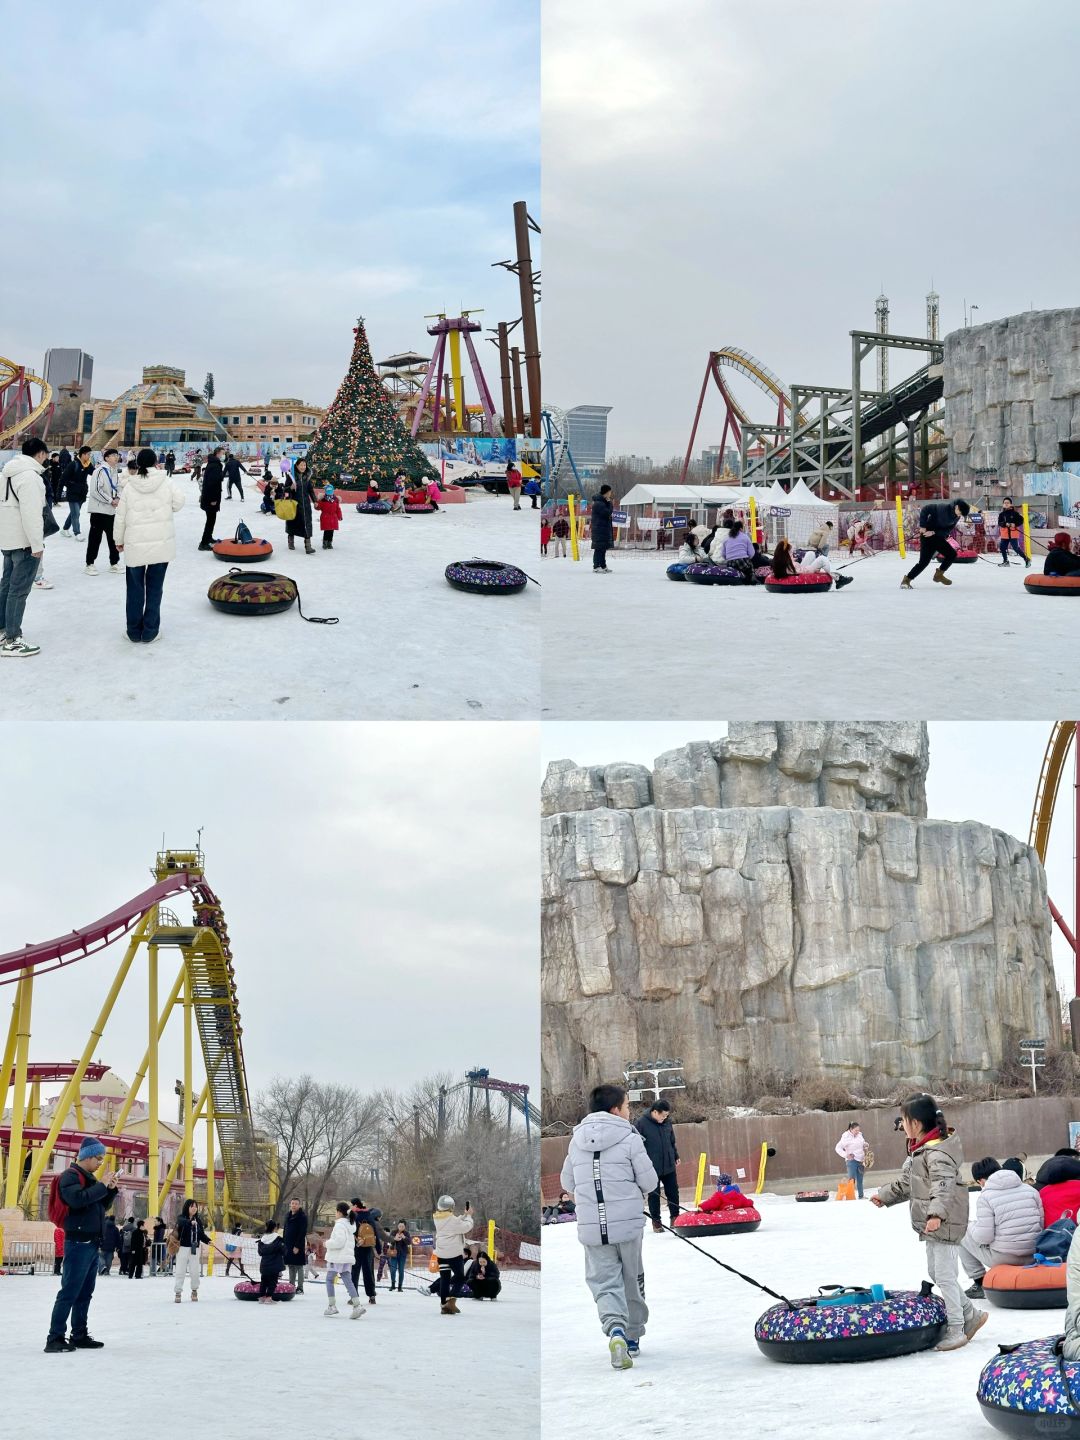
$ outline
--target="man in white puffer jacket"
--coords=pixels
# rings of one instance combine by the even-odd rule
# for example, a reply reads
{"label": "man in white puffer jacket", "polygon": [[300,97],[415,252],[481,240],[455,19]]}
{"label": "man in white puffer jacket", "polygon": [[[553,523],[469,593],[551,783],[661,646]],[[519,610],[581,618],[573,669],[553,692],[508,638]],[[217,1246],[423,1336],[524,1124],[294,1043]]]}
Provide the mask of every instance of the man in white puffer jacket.
{"label": "man in white puffer jacket", "polygon": [[125,551],[127,591],[127,635],[132,642],[150,643],[156,639],[160,628],[160,606],[167,565],[176,555],[174,514],[183,507],[186,497],[172,482],[163,469],[157,469],[155,451],[144,447],[138,452],[136,472],[121,489],[114,526],[114,537],[118,551]]}
{"label": "man in white puffer jacket", "polygon": [[647,1154],[642,1136],[629,1120],[630,1106],[627,1091],[618,1084],[596,1086],[590,1098],[590,1113],[575,1127],[560,1178],[561,1187],[575,1196],[578,1238],[585,1247],[586,1282],[595,1300],[614,1369],[630,1369],[650,1314],[645,1301],[641,1238],[645,1221],[645,1197],[660,1185],[657,1173]]}
{"label": "man in white puffer jacket", "polygon": [[28,595],[34,580],[43,551],[46,491],[43,477],[48,448],[41,439],[31,439],[23,443],[21,454],[10,460],[0,473],[0,550],[3,556],[2,578],[0,582],[0,656],[5,658],[29,656],[39,653],[39,646],[28,644],[22,637],[22,620]]}
{"label": "man in white puffer jacket", "polygon": [[1038,1191],[1024,1183],[1014,1170],[1001,1167],[991,1156],[972,1163],[972,1177],[983,1189],[976,1202],[976,1214],[960,1244],[960,1258],[973,1283],[966,1293],[974,1299],[983,1296],[982,1281],[986,1271],[997,1264],[1025,1264],[1031,1260],[1036,1241],[1044,1226],[1042,1203]]}

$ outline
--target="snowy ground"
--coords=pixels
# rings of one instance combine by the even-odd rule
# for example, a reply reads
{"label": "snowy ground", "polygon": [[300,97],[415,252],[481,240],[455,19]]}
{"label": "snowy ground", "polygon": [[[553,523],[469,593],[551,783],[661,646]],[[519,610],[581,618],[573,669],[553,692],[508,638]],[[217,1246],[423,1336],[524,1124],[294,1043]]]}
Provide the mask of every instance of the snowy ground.
{"label": "snowy ground", "polygon": [[[582,1250],[572,1225],[543,1229],[542,1404],[544,1431],[565,1440],[594,1440],[595,1435],[648,1435],[660,1440],[683,1440],[690,1435],[801,1436],[805,1440],[833,1440],[840,1435],[949,1436],[951,1440],[985,1440],[991,1433],[974,1396],[980,1371],[1001,1344],[1061,1332],[1065,1311],[1009,1311],[988,1306],[990,1319],[968,1347],[948,1355],[931,1352],[855,1366],[782,1366],[763,1357],[752,1336],[755,1319],[774,1302],[668,1234],[645,1234],[645,1286],[651,1317],[640,1357],[629,1372],[613,1372],[593,1302],[584,1282]],[[758,1197],[763,1224],[755,1233],[697,1242],[726,1262],[792,1298],[815,1293],[821,1284],[883,1284],[888,1288],[916,1289],[927,1274],[905,1205],[880,1212],[865,1201],[808,1205],[769,1195]]]}
{"label": "snowy ground", "polygon": [[1080,709],[1080,667],[1072,661],[1080,631],[1080,600],[1034,596],[1024,591],[1021,565],[1005,571],[985,561],[950,568],[951,588],[933,583],[929,568],[908,592],[899,591],[900,578],[913,562],[891,552],[853,563],[852,586],[799,597],[770,595],[760,588],[708,587],[668,582],[664,572],[673,557],[615,551],[610,557],[610,576],[594,576],[588,550],[580,562],[545,558],[538,577],[544,584],[543,714],[547,719],[700,719],[719,712],[729,719],[755,719],[765,712],[811,719],[1039,719]]}
{"label": "snowy ground", "polygon": [[90,1333],[107,1344],[102,1351],[47,1355],[42,1352],[57,1284],[51,1277],[0,1277],[0,1329],[4,1355],[0,1433],[8,1440],[46,1440],[71,1431],[72,1417],[81,1415],[95,1436],[141,1429],[163,1440],[261,1440],[280,1435],[292,1440],[346,1440],[359,1435],[398,1436],[428,1432],[463,1435],[481,1425],[485,1433],[511,1440],[535,1440],[539,1435],[539,1290],[507,1279],[497,1304],[462,1299],[456,1320],[441,1316],[437,1300],[407,1288],[400,1296],[379,1288],[377,1305],[356,1322],[345,1315],[324,1319],[325,1288],[309,1281],[304,1296],[272,1308],[235,1300],[232,1279],[204,1278],[198,1303],[173,1304],[171,1282],[165,1278],[131,1281],[117,1275],[98,1282],[90,1313]]}
{"label": "snowy ground", "polygon": [[[244,619],[215,612],[207,601],[207,586],[229,566],[196,548],[204,519],[191,477],[180,475],[175,482],[189,497],[177,519],[178,555],[167,571],[160,638],[151,646],[132,645],[125,636],[124,576],[109,574],[107,555],[98,555],[98,576],[85,576],[85,545],[57,535],[46,541],[46,574],[54,590],[31,590],[24,623],[26,637],[42,647],[38,656],[4,664],[0,692],[0,719],[536,719],[539,707],[540,590],[532,585],[516,596],[479,596],[454,591],[443,578],[447,563],[478,557],[506,561],[539,578],[537,511],[513,512],[509,498],[477,494],[436,514],[406,518],[359,515],[348,506],[331,554],[324,553],[316,530],[314,557],[287,550],[283,521],[259,514],[260,497],[223,502],[218,537],[231,537],[240,518],[276,547],[270,559],[257,565],[296,579],[305,615],[341,617],[338,626],[306,625],[293,608],[275,617]],[[68,510],[64,504],[54,511],[61,523]]]}

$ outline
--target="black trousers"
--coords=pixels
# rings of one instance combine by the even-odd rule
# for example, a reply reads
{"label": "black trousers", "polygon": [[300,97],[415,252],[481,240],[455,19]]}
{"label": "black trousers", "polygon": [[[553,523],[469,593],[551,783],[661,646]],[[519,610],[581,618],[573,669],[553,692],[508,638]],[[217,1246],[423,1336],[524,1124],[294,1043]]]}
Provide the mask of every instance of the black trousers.
{"label": "black trousers", "polygon": [[115,516],[91,512],[89,516],[89,535],[85,559],[87,566],[94,564],[100,549],[103,536],[107,545],[110,565],[117,566],[120,557],[113,536]]}
{"label": "black trousers", "polygon": [[275,1292],[280,1272],[273,1272],[269,1274],[260,1273],[259,1292],[259,1298],[268,1297],[272,1298]]}
{"label": "black trousers", "polygon": [[648,1199],[649,1214],[654,1222],[659,1222],[661,1218],[661,1207],[660,1194],[663,1187],[667,1201],[671,1220],[675,1219],[680,1212],[679,1186],[676,1171],[671,1171],[659,1177],[660,1183],[656,1189],[649,1194]]}
{"label": "black trousers", "polygon": [[227,496],[231,499],[234,486],[239,492],[241,501],[244,500],[243,486],[241,481],[229,479],[227,483]]}
{"label": "black trousers", "polygon": [[441,1300],[444,1304],[451,1295],[456,1298],[461,1292],[464,1282],[464,1256],[460,1256],[449,1259],[439,1258],[439,1294]]}
{"label": "black trousers", "polygon": [[213,539],[213,535],[218,513],[218,507],[208,508],[205,504],[202,507],[206,516],[203,534],[199,545],[209,545]]}
{"label": "black trousers", "polygon": [[325,549],[331,549],[333,544],[334,531],[330,530],[326,530],[322,532],[322,547]]}
{"label": "black trousers", "polygon": [[606,568],[606,555],[611,547],[607,546],[593,546],[593,569],[597,570]]}
{"label": "black trousers", "polygon": [[945,572],[955,560],[957,553],[949,543],[946,535],[936,534],[930,537],[920,536],[920,560],[907,574],[907,578],[912,580],[922,573],[936,555],[940,558],[940,568]]}
{"label": "black trousers", "polygon": [[368,1299],[374,1299],[376,1294],[374,1267],[375,1251],[373,1247],[354,1249],[354,1263],[350,1270],[355,1288],[359,1291],[362,1277],[363,1288]]}

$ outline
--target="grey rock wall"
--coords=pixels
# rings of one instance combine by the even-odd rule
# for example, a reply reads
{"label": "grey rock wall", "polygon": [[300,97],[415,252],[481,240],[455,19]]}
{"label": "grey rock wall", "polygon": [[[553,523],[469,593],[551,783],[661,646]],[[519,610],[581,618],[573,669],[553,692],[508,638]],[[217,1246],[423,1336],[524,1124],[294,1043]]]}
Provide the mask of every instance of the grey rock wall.
{"label": "grey rock wall", "polygon": [[944,341],[944,393],[949,472],[955,478],[990,466],[1020,492],[1023,474],[1060,466],[1060,442],[1080,440],[1080,307],[1048,311],[1033,311],[951,333]]}
{"label": "grey rock wall", "polygon": [[[543,820],[543,1059],[545,1096],[554,1100],[621,1073],[627,1061],[662,1054],[682,1057],[689,1082],[706,1083],[732,1101],[755,1099],[764,1075],[826,1075],[864,1092],[882,1085],[992,1080],[1022,1031],[1061,1040],[1043,869],[1033,849],[986,825],[925,820],[925,727],[883,727],[873,752],[896,768],[888,782],[863,770],[870,743],[853,726],[812,746],[809,727],[735,726],[726,747],[689,746],[658,762],[650,782],[665,804],[612,805],[608,783],[641,798],[648,772],[608,779],[611,768],[554,767],[544,788],[548,808],[561,796],[576,804]],[[775,790],[818,786],[818,799],[809,804],[774,803]],[[709,795],[714,803],[666,803]],[[762,804],[747,804],[751,792],[767,797]],[[822,805],[821,790],[840,803]],[[884,791],[893,809],[878,809]]]}

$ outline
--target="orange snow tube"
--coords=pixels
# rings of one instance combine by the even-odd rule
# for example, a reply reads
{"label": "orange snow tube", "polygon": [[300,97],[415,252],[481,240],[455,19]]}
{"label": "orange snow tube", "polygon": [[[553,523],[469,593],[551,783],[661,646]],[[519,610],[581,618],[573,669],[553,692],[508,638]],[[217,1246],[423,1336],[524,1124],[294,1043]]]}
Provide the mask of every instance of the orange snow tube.
{"label": "orange snow tube", "polygon": [[[211,550],[218,559],[242,563],[257,562],[269,558],[273,551],[272,543],[262,538],[254,539],[242,521],[233,538],[215,543]],[[241,535],[247,536],[246,540],[241,540]]]}
{"label": "orange snow tube", "polygon": [[1080,572],[1071,575],[1055,576],[1040,574],[1026,576],[1024,580],[1025,589],[1030,593],[1065,596],[1080,596]]}
{"label": "orange snow tube", "polygon": [[1066,1263],[1061,1264],[995,1265],[987,1271],[982,1282],[986,1297],[992,1304],[1004,1308],[1036,1309],[1051,1308],[1063,1308],[1067,1305],[1066,1284]]}

